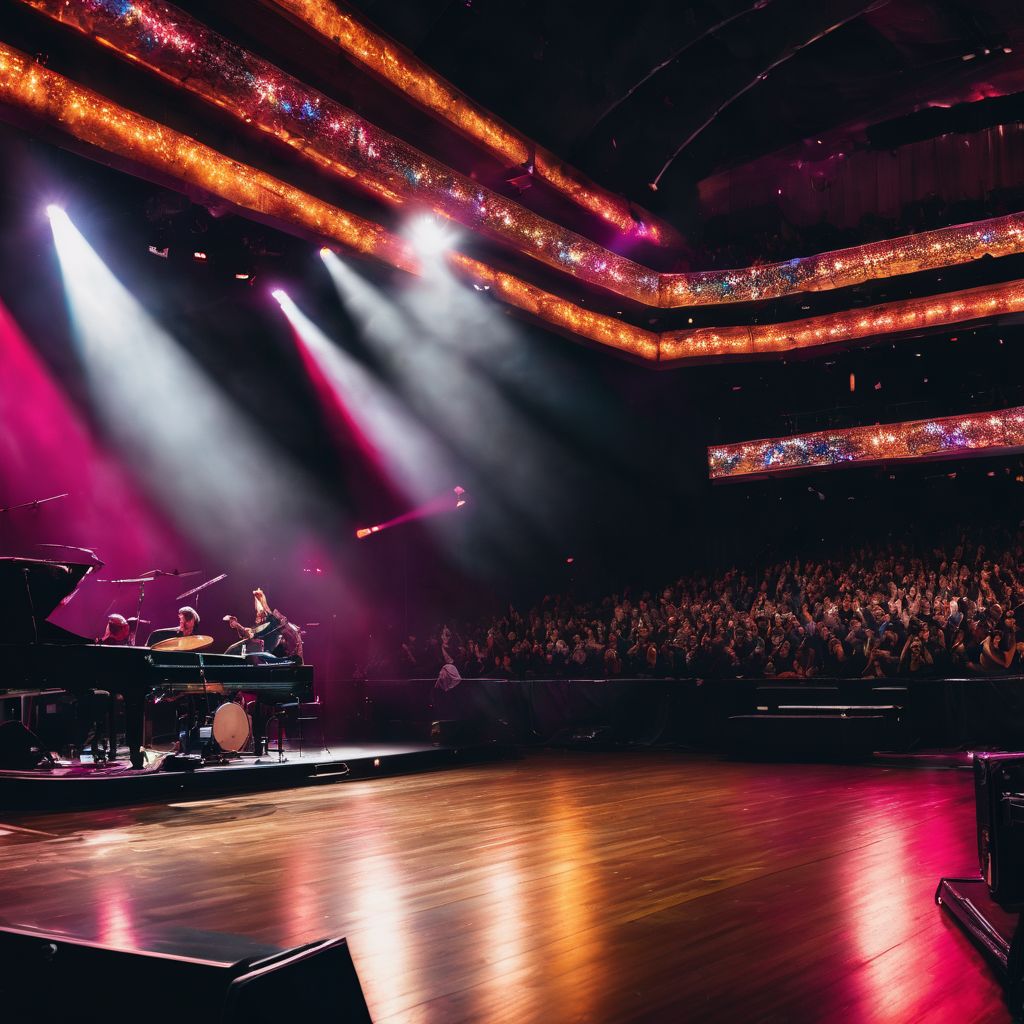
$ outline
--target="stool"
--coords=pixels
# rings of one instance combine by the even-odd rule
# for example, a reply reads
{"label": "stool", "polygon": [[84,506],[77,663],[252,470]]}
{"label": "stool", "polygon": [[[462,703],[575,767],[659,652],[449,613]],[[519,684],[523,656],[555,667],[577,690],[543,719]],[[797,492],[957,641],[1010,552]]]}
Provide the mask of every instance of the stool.
{"label": "stool", "polygon": [[318,695],[312,702],[304,702],[297,700],[282,702],[274,705],[274,713],[267,718],[265,725],[265,732],[269,738],[269,728],[272,721],[276,724],[277,740],[277,754],[279,762],[287,761],[283,750],[284,724],[288,722],[289,716],[293,716],[296,727],[299,757],[302,757],[303,749],[304,729],[309,728],[308,723],[316,722],[319,729],[321,743],[319,749],[332,754],[326,744],[325,734],[320,714],[321,703]]}
{"label": "stool", "polygon": [[322,750],[330,756],[331,752],[326,743],[325,733],[322,720],[320,716],[321,704],[319,694],[310,702],[299,702],[297,718],[299,733],[299,748],[301,757],[304,728],[309,728],[308,724],[304,727],[303,723],[316,723],[319,733],[321,742],[318,750]]}

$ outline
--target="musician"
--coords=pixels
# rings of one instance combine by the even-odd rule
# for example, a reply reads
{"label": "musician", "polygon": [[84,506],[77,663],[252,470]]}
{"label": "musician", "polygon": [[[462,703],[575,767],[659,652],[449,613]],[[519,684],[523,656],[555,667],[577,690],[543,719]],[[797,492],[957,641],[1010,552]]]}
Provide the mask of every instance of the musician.
{"label": "musician", "polygon": [[108,615],[104,634],[98,642],[103,645],[128,645],[130,636],[130,626],[128,620],[122,615],[115,613]]}
{"label": "musician", "polygon": [[265,646],[274,656],[282,658],[297,658],[301,663],[303,656],[303,646],[301,630],[276,608],[272,611],[263,589],[257,588],[253,593],[256,612],[256,620],[255,635],[264,639]]}
{"label": "musician", "polygon": [[198,612],[190,606],[184,606],[178,609],[179,624],[177,628],[171,627],[164,628],[153,631],[147,640],[146,646],[151,647],[160,642],[168,639],[191,636],[196,634],[200,619]]}
{"label": "musician", "polygon": [[237,632],[241,639],[229,647],[225,653],[242,653],[243,647],[247,654],[256,651],[264,651],[276,657],[298,659],[301,663],[303,655],[302,631],[277,609],[272,609],[263,590],[258,587],[253,593],[255,612],[255,626],[246,628],[234,615],[225,616],[224,621]]}
{"label": "musician", "polygon": [[254,653],[262,653],[264,649],[264,641],[255,637],[255,628],[244,626],[233,614],[224,616],[223,621],[241,637],[237,642],[231,644],[226,650],[225,654],[240,655]]}

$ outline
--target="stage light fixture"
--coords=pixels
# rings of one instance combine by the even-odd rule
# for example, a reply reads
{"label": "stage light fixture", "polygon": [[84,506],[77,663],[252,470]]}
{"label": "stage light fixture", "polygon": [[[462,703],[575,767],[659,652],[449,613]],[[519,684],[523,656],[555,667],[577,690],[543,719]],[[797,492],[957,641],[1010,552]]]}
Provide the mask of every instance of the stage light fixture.
{"label": "stage light fixture", "polygon": [[234,275],[234,279],[241,281],[250,281],[252,277],[252,274],[247,272],[239,272]]}
{"label": "stage light fixture", "polygon": [[160,247],[153,245],[149,245],[147,249],[149,253],[160,258],[167,259],[169,256],[169,246]]}
{"label": "stage light fixture", "polygon": [[194,260],[201,262],[207,261],[208,257],[206,253],[202,251],[193,251],[193,256]]}
{"label": "stage light fixture", "polygon": [[280,288],[276,288],[271,291],[272,297],[283,307],[289,298],[286,292]]}
{"label": "stage light fixture", "polygon": [[453,238],[451,233],[444,224],[434,217],[426,216],[416,220],[412,226],[411,233],[413,244],[419,254],[425,257],[436,257],[450,248],[453,242]]}

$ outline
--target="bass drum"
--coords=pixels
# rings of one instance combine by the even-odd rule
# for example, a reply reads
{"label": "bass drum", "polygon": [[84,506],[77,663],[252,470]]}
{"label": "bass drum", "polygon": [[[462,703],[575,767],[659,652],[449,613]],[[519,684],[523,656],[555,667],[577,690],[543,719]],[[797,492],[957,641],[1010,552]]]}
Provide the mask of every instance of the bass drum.
{"label": "bass drum", "polygon": [[224,752],[236,752],[242,749],[250,738],[251,728],[249,717],[242,706],[236,703],[230,702],[221,705],[213,715],[212,736],[218,747]]}

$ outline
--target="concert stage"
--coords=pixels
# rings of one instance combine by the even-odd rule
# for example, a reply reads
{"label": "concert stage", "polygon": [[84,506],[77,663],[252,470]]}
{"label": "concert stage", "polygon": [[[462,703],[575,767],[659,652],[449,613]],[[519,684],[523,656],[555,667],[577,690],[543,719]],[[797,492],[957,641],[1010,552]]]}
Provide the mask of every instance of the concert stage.
{"label": "concert stage", "polygon": [[0,806],[37,810],[138,803],[157,800],[199,798],[216,794],[242,793],[438,770],[515,756],[512,748],[491,744],[445,745],[382,743],[355,745],[347,742],[328,749],[300,752],[286,750],[282,761],[275,750],[260,758],[245,755],[222,764],[192,764],[183,768],[183,759],[149,753],[150,764],[138,771],[131,767],[127,757],[108,765],[66,764],[27,771],[0,770]]}
{"label": "concert stage", "polygon": [[[122,947],[143,946],[154,933],[209,932],[286,948],[332,936],[345,936],[374,1022],[667,1021],[874,1021],[1009,1023],[1000,982],[958,926],[932,900],[939,875],[976,873],[973,779],[969,771],[830,765],[749,764],[671,751],[627,752],[528,752],[523,760],[330,786],[58,814],[0,813],[0,879],[9,923],[82,936]],[[116,978],[101,986],[116,999]]]}

